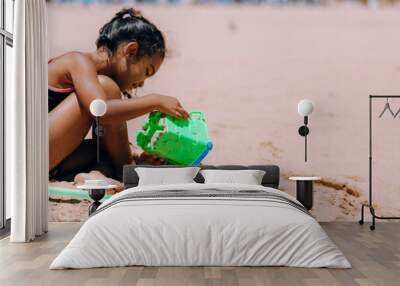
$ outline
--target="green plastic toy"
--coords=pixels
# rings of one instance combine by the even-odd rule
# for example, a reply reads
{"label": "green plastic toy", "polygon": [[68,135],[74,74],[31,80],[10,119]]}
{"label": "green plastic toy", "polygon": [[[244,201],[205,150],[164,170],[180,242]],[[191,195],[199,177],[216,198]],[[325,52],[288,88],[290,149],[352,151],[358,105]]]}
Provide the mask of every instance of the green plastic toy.
{"label": "green plastic toy", "polygon": [[213,145],[209,136],[207,124],[205,120],[203,112],[197,111],[190,112],[190,119],[178,119],[172,116],[157,111],[151,113],[143,126],[143,130],[138,131],[136,138],[137,143],[146,153],[154,155],[164,159],[170,164],[187,165],[198,165],[204,158],[212,148]]}

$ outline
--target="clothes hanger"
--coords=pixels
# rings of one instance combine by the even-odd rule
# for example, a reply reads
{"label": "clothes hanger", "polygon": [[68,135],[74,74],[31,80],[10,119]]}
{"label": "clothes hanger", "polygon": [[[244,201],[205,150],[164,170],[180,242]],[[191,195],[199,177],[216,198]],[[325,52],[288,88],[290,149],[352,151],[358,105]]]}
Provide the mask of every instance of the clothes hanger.
{"label": "clothes hanger", "polygon": [[398,114],[399,116],[400,112],[400,107],[396,113],[395,112],[394,118],[396,118]]}
{"label": "clothes hanger", "polygon": [[394,113],[391,108],[389,103],[389,99],[387,98],[386,97],[387,102],[386,102],[383,110],[379,116],[380,119],[386,111],[386,110],[390,110],[389,111],[394,118],[397,117],[395,116],[399,113],[400,109],[397,113],[396,111],[396,115]]}

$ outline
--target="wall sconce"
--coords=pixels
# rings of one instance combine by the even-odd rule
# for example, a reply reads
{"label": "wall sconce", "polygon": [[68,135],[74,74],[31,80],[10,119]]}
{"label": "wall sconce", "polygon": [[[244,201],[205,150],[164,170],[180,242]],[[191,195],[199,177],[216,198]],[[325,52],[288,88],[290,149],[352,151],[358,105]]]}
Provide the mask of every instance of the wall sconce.
{"label": "wall sconce", "polygon": [[104,134],[103,129],[99,122],[100,117],[101,117],[105,114],[107,110],[107,106],[104,100],[100,99],[96,99],[91,102],[90,107],[90,111],[93,116],[95,116],[96,127],[95,128],[95,132],[97,140],[97,163],[100,163],[100,137]]}
{"label": "wall sconce", "polygon": [[301,136],[305,137],[305,162],[307,162],[307,135],[309,134],[308,121],[308,116],[313,112],[314,106],[313,102],[312,101],[307,99],[302,99],[298,104],[298,114],[304,117],[304,125],[299,128],[298,131]]}

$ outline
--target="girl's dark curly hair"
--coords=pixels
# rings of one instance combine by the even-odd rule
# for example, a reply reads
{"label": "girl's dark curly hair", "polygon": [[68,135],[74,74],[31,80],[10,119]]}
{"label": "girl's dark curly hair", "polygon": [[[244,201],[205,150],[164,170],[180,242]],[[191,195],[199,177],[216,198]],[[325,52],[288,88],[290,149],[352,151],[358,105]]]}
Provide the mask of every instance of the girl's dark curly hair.
{"label": "girl's dark curly hair", "polygon": [[164,37],[158,28],[148,20],[142,16],[141,12],[132,8],[128,8],[120,11],[107,23],[100,29],[98,38],[96,42],[97,48],[104,47],[108,49],[112,54],[116,51],[120,43],[128,41],[136,41],[139,46],[137,57],[137,60],[146,55],[152,56],[158,53],[163,57],[165,56],[165,52],[166,50]]}

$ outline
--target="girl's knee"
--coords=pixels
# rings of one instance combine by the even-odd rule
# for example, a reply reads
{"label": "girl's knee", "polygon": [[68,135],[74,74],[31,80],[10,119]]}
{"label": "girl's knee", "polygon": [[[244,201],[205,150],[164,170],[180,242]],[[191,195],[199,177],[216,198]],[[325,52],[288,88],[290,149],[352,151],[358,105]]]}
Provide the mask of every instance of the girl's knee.
{"label": "girl's knee", "polygon": [[98,75],[97,77],[101,85],[102,86],[106,93],[107,99],[120,99],[122,98],[121,91],[119,87],[114,80],[107,76],[103,75]]}

